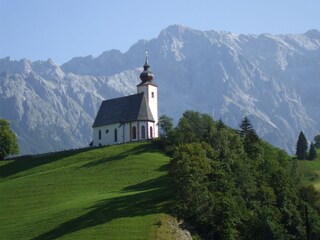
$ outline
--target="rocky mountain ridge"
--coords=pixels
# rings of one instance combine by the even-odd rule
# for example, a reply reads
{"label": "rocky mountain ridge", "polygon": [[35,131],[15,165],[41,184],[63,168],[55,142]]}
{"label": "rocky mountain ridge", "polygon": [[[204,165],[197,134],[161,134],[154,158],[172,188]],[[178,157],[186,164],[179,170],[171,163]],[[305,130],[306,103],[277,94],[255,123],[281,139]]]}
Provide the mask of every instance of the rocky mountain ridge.
{"label": "rocky mountain ridge", "polygon": [[107,51],[98,56],[77,57],[59,66],[51,59],[44,61],[12,60],[8,58],[0,59],[0,117],[9,119],[18,136],[19,142],[23,153],[31,153],[51,151],[68,148],[86,146],[91,140],[92,131],[91,127],[99,106],[102,100],[135,93],[135,87],[139,80],[139,74],[144,61],[144,51],[148,49],[151,69],[159,86],[159,114],[167,114],[177,120],[185,110],[191,109],[210,114],[215,119],[221,119],[232,127],[237,128],[243,116],[248,115],[259,135],[268,141],[293,153],[298,134],[302,129],[310,140],[320,132],[320,32],[312,29],[304,34],[291,34],[273,35],[269,34],[253,35],[241,35],[227,32],[201,31],[178,25],[173,25],[161,31],[158,37],[149,41],[140,40],[125,53],[115,50]]}

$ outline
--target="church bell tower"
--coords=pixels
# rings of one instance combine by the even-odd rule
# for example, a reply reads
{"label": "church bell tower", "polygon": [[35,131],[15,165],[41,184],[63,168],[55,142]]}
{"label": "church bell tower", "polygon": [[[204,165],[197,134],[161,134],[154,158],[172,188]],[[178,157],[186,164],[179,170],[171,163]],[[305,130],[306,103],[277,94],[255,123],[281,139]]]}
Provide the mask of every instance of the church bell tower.
{"label": "church bell tower", "polygon": [[154,78],[154,74],[150,71],[150,66],[148,62],[148,53],[146,50],[146,58],[145,63],[143,67],[144,69],[140,76],[141,83],[137,85],[137,92],[140,93],[144,93],[144,95],[146,99],[152,114],[155,121],[153,125],[150,124],[149,128],[148,126],[148,132],[149,138],[157,138],[158,136],[158,89],[157,85],[152,82]]}

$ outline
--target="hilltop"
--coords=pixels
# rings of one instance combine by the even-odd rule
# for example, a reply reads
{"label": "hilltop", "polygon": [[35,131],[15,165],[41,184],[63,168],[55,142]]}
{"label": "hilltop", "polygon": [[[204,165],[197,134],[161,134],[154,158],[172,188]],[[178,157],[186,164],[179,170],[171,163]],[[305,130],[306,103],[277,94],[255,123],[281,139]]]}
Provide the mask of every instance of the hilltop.
{"label": "hilltop", "polygon": [[169,158],[160,152],[149,142],[144,142],[106,147],[70,153],[53,154],[49,157],[34,157],[27,160],[0,161],[0,203],[0,230],[2,239],[133,239],[155,239],[160,236],[159,228],[163,226],[164,219],[170,218],[167,214],[170,195],[168,184],[168,170]]}

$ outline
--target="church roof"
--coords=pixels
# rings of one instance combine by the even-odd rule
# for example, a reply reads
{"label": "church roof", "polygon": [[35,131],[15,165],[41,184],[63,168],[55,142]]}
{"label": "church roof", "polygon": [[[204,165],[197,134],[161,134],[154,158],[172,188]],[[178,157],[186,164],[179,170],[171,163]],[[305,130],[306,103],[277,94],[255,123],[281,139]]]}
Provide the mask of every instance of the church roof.
{"label": "church roof", "polygon": [[92,127],[96,127],[116,123],[122,123],[134,121],[150,121],[154,122],[155,121],[150,110],[143,92],[138,94],[136,94],[124,97],[117,98],[103,101],[100,106],[98,113]]}

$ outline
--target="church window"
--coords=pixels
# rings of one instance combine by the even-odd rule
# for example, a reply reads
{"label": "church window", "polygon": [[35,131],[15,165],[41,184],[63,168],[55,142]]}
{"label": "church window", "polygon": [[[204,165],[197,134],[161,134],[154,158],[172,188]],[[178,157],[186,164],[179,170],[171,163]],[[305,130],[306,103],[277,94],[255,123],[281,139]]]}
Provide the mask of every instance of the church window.
{"label": "church window", "polygon": [[99,141],[101,138],[101,130],[99,130]]}
{"label": "church window", "polygon": [[106,134],[110,132],[109,131],[107,128],[105,132]]}
{"label": "church window", "polygon": [[151,95],[152,98],[154,98],[154,92],[152,92]]}
{"label": "church window", "polygon": [[117,133],[117,129],[115,129],[114,132],[114,141],[117,142],[118,140]]}
{"label": "church window", "polygon": [[132,138],[134,139],[138,138],[137,137],[136,127],[134,125],[132,128]]}
{"label": "church window", "polygon": [[154,128],[150,127],[150,138],[153,138],[153,129]]}
{"label": "church window", "polygon": [[141,126],[141,138],[143,138],[144,140],[145,136],[145,126]]}

